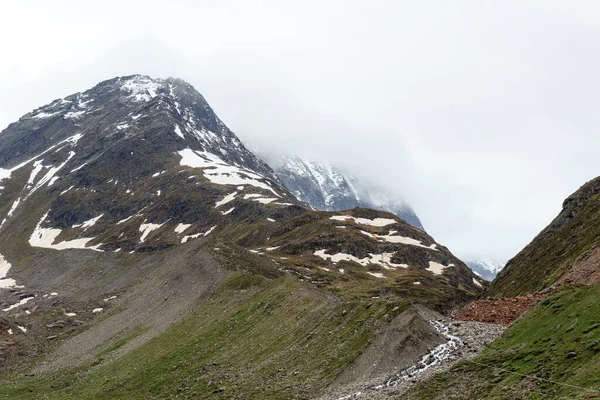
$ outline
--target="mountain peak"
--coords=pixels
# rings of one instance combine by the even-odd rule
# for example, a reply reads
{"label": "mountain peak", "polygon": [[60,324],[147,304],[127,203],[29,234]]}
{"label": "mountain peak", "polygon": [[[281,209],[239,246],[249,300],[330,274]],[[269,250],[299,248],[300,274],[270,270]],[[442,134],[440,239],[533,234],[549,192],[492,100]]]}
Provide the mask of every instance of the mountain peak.
{"label": "mountain peak", "polygon": [[[311,211],[279,183],[270,167],[259,159],[221,122],[201,95],[184,81],[135,75],[106,81],[86,91],[61,98],[25,116],[0,133],[0,271],[0,295],[0,341],[16,347],[0,352],[0,367],[32,364],[41,355],[52,363],[35,365],[48,371],[85,367],[106,356],[107,364],[159,340],[186,321],[199,321],[196,315],[219,316],[227,331],[233,316],[255,315],[242,320],[249,324],[214,342],[220,348],[232,337],[244,338],[231,348],[246,346],[249,330],[262,337],[275,326],[286,326],[286,349],[268,355],[269,359],[301,355],[308,361],[298,367],[316,377],[305,365],[321,365],[312,355],[331,361],[352,349],[356,356],[371,342],[372,327],[387,326],[397,329],[394,319],[413,320],[399,315],[413,302],[446,312],[479,295],[485,286],[457,257],[427,234],[385,211],[361,208],[340,212]],[[184,327],[184,331],[194,333],[194,342],[208,330]],[[303,389],[297,394],[285,391],[284,397],[315,397]],[[327,380],[339,374],[328,367],[319,367]],[[410,350],[416,361],[430,350],[426,344],[417,352]],[[345,335],[331,346],[332,329]],[[426,325],[433,338],[436,329],[422,319],[414,327]],[[332,175],[332,167],[323,167],[321,179]],[[194,371],[208,363],[194,357]],[[313,353],[306,357],[306,342],[309,338]],[[350,321],[340,329],[335,328],[341,318]],[[345,356],[340,371],[354,358]],[[114,348],[125,337],[128,345]],[[237,393],[226,391],[223,395],[236,398]],[[216,311],[204,312],[210,303]],[[196,397],[207,397],[199,388]],[[269,315],[277,318],[264,324]]]}
{"label": "mountain peak", "polygon": [[27,114],[0,134],[7,145],[0,152],[0,168],[12,167],[43,152],[52,145],[76,133],[92,136],[100,136],[109,142],[116,140],[124,135],[125,139],[140,136],[140,140],[147,140],[149,135],[164,146],[170,142],[174,152],[189,148],[196,151],[211,153],[227,163],[248,168],[274,181],[278,180],[268,166],[246,149],[234,133],[221,121],[205,99],[192,85],[179,78],[154,78],[144,75],[131,75],[103,81],[92,88],[54,101]]}
{"label": "mountain peak", "polygon": [[504,267],[505,263],[495,259],[487,258],[469,258],[463,260],[468,267],[472,270],[479,276],[491,282],[496,276]]}
{"label": "mountain peak", "polygon": [[127,98],[135,102],[147,102],[156,97],[177,99],[181,100],[184,98],[193,98],[196,103],[206,103],[204,97],[190,84],[182,79],[169,77],[165,79],[161,78],[152,78],[146,75],[132,75],[128,76],[115,78],[106,82],[118,88],[125,93]]}
{"label": "mountain peak", "polygon": [[128,97],[134,101],[138,102],[143,101],[148,101],[160,94],[160,91],[164,91],[168,86],[166,81],[162,79],[153,79],[147,76],[139,75],[134,75],[127,77],[118,79],[118,82],[122,91],[129,93]]}
{"label": "mountain peak", "polygon": [[306,157],[281,154],[273,155],[263,154],[283,184],[300,200],[308,204],[316,210],[337,211],[359,207],[372,208],[393,213],[412,225],[424,231],[424,229],[419,219],[411,207],[405,202],[385,189],[376,186],[368,182],[364,182],[331,164],[314,160]]}

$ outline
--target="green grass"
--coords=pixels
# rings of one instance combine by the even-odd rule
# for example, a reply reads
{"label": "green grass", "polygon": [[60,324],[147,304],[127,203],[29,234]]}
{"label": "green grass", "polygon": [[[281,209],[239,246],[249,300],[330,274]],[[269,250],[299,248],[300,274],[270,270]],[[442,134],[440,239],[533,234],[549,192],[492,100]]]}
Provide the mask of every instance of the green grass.
{"label": "green grass", "polygon": [[[448,372],[440,374],[420,385],[410,398],[426,399],[435,398],[447,398],[448,393],[459,390],[464,396],[459,398],[486,399],[497,399],[600,398],[600,301],[600,286],[587,287],[574,287],[565,289],[543,301],[514,324],[497,340],[476,358],[475,362],[495,367],[491,368],[467,362],[459,363]],[[549,382],[554,381],[576,386],[598,390],[594,392]],[[510,373],[506,371],[545,379],[539,380]]]}
{"label": "green grass", "polygon": [[121,338],[117,340],[111,345],[102,351],[98,355],[98,361],[101,362],[104,357],[108,355],[122,347],[130,341],[136,337],[146,332],[147,328],[142,327],[138,327],[128,332]]}
{"label": "green grass", "polygon": [[115,362],[97,365],[98,359],[90,365],[58,373],[32,377],[20,375],[11,376],[0,385],[0,393],[13,398],[35,398],[42,393],[48,398],[124,398],[200,398],[223,399],[310,398],[320,389],[324,387],[368,345],[374,330],[384,321],[389,320],[406,308],[407,304],[380,299],[372,303],[360,302],[342,302],[303,285],[294,278],[284,277],[273,280],[243,273],[237,273],[223,285],[212,299],[201,304],[181,322],[172,326],[159,336]]}

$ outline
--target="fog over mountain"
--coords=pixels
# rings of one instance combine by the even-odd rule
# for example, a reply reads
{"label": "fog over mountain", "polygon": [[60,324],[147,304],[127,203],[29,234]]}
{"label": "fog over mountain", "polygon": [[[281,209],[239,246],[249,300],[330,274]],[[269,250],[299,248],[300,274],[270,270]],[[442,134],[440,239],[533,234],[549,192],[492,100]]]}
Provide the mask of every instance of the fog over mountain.
{"label": "fog over mountain", "polygon": [[370,180],[362,181],[351,175],[328,163],[304,158],[297,155],[269,155],[258,154],[270,165],[286,188],[298,199],[308,204],[314,209],[318,210],[335,211],[351,209],[357,207],[373,208],[390,212],[398,216],[410,224],[424,231],[424,229],[418,217],[410,205],[404,201],[402,195],[394,192],[388,187],[375,187]]}
{"label": "fog over mountain", "polygon": [[181,77],[198,89],[244,143],[327,161],[362,179],[398,192],[414,207],[427,231],[462,257],[511,258],[560,210],[562,200],[598,173],[600,117],[595,108],[600,82],[595,79],[599,66],[600,5],[583,1],[529,1],[432,3],[373,1],[287,2],[183,1],[168,6],[152,1],[142,3],[109,1],[92,5],[68,0],[57,6],[41,0],[2,6],[6,19],[0,27],[2,62],[0,66],[0,124],[2,128],[33,109],[69,93],[84,90],[109,77],[140,73],[156,77]]}

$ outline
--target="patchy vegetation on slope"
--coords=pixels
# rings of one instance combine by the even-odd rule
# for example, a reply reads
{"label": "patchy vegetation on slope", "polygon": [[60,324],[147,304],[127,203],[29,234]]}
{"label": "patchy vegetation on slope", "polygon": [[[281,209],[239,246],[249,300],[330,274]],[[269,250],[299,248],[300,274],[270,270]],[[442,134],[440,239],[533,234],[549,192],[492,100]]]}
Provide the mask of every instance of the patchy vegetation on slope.
{"label": "patchy vegetation on slope", "polygon": [[324,387],[367,346],[374,330],[404,310],[409,305],[381,299],[370,302],[343,303],[289,277],[272,280],[245,273],[238,273],[225,282],[214,297],[202,303],[181,322],[173,325],[164,333],[113,363],[102,365],[102,358],[122,344],[115,344],[89,365],[60,372],[31,377],[16,375],[2,383],[0,391],[14,398],[27,398],[45,393],[55,398],[166,398],[170,397],[226,399],[240,397],[247,399],[282,398],[308,398]]}
{"label": "patchy vegetation on slope", "polygon": [[562,211],[550,225],[546,228],[527,246],[523,250],[507,263],[506,267],[502,270],[486,292],[486,295],[493,297],[510,297],[530,294],[553,285],[566,273],[570,270],[577,261],[586,257],[600,245],[600,177],[587,183],[565,200]]}
{"label": "patchy vegetation on slope", "polygon": [[354,209],[343,213],[310,212],[289,220],[273,233],[262,250],[266,256],[276,261],[283,270],[343,296],[347,295],[364,298],[393,294],[408,301],[424,303],[439,310],[446,311],[476,297],[486,284],[444,247],[436,243],[429,235],[386,212],[364,209]]}

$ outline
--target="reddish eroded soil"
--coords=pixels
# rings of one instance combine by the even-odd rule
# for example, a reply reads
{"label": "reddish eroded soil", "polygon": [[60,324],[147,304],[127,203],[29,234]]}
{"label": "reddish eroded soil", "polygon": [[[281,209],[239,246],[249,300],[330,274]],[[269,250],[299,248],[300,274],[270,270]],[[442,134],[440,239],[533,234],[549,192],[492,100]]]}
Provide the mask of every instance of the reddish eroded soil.
{"label": "reddish eroded soil", "polygon": [[581,284],[588,285],[598,283],[600,282],[600,246],[590,251],[583,257],[574,263],[567,273],[564,274],[557,283],[558,285],[569,284]]}
{"label": "reddish eroded soil", "polygon": [[501,324],[507,326],[516,320],[519,316],[532,307],[544,297],[562,285],[569,285],[573,284],[588,285],[600,282],[600,246],[590,251],[583,257],[573,264],[571,268],[557,281],[556,285],[537,293],[524,296],[520,296],[512,298],[504,298],[493,300],[479,300],[471,302],[454,314],[454,318],[460,320],[493,323]]}
{"label": "reddish eroded soil", "polygon": [[473,301],[455,313],[453,317],[458,320],[481,322],[496,324],[501,324],[507,326],[516,320],[519,316],[539,302],[546,294],[537,293],[524,296],[520,296],[512,298],[505,298]]}

